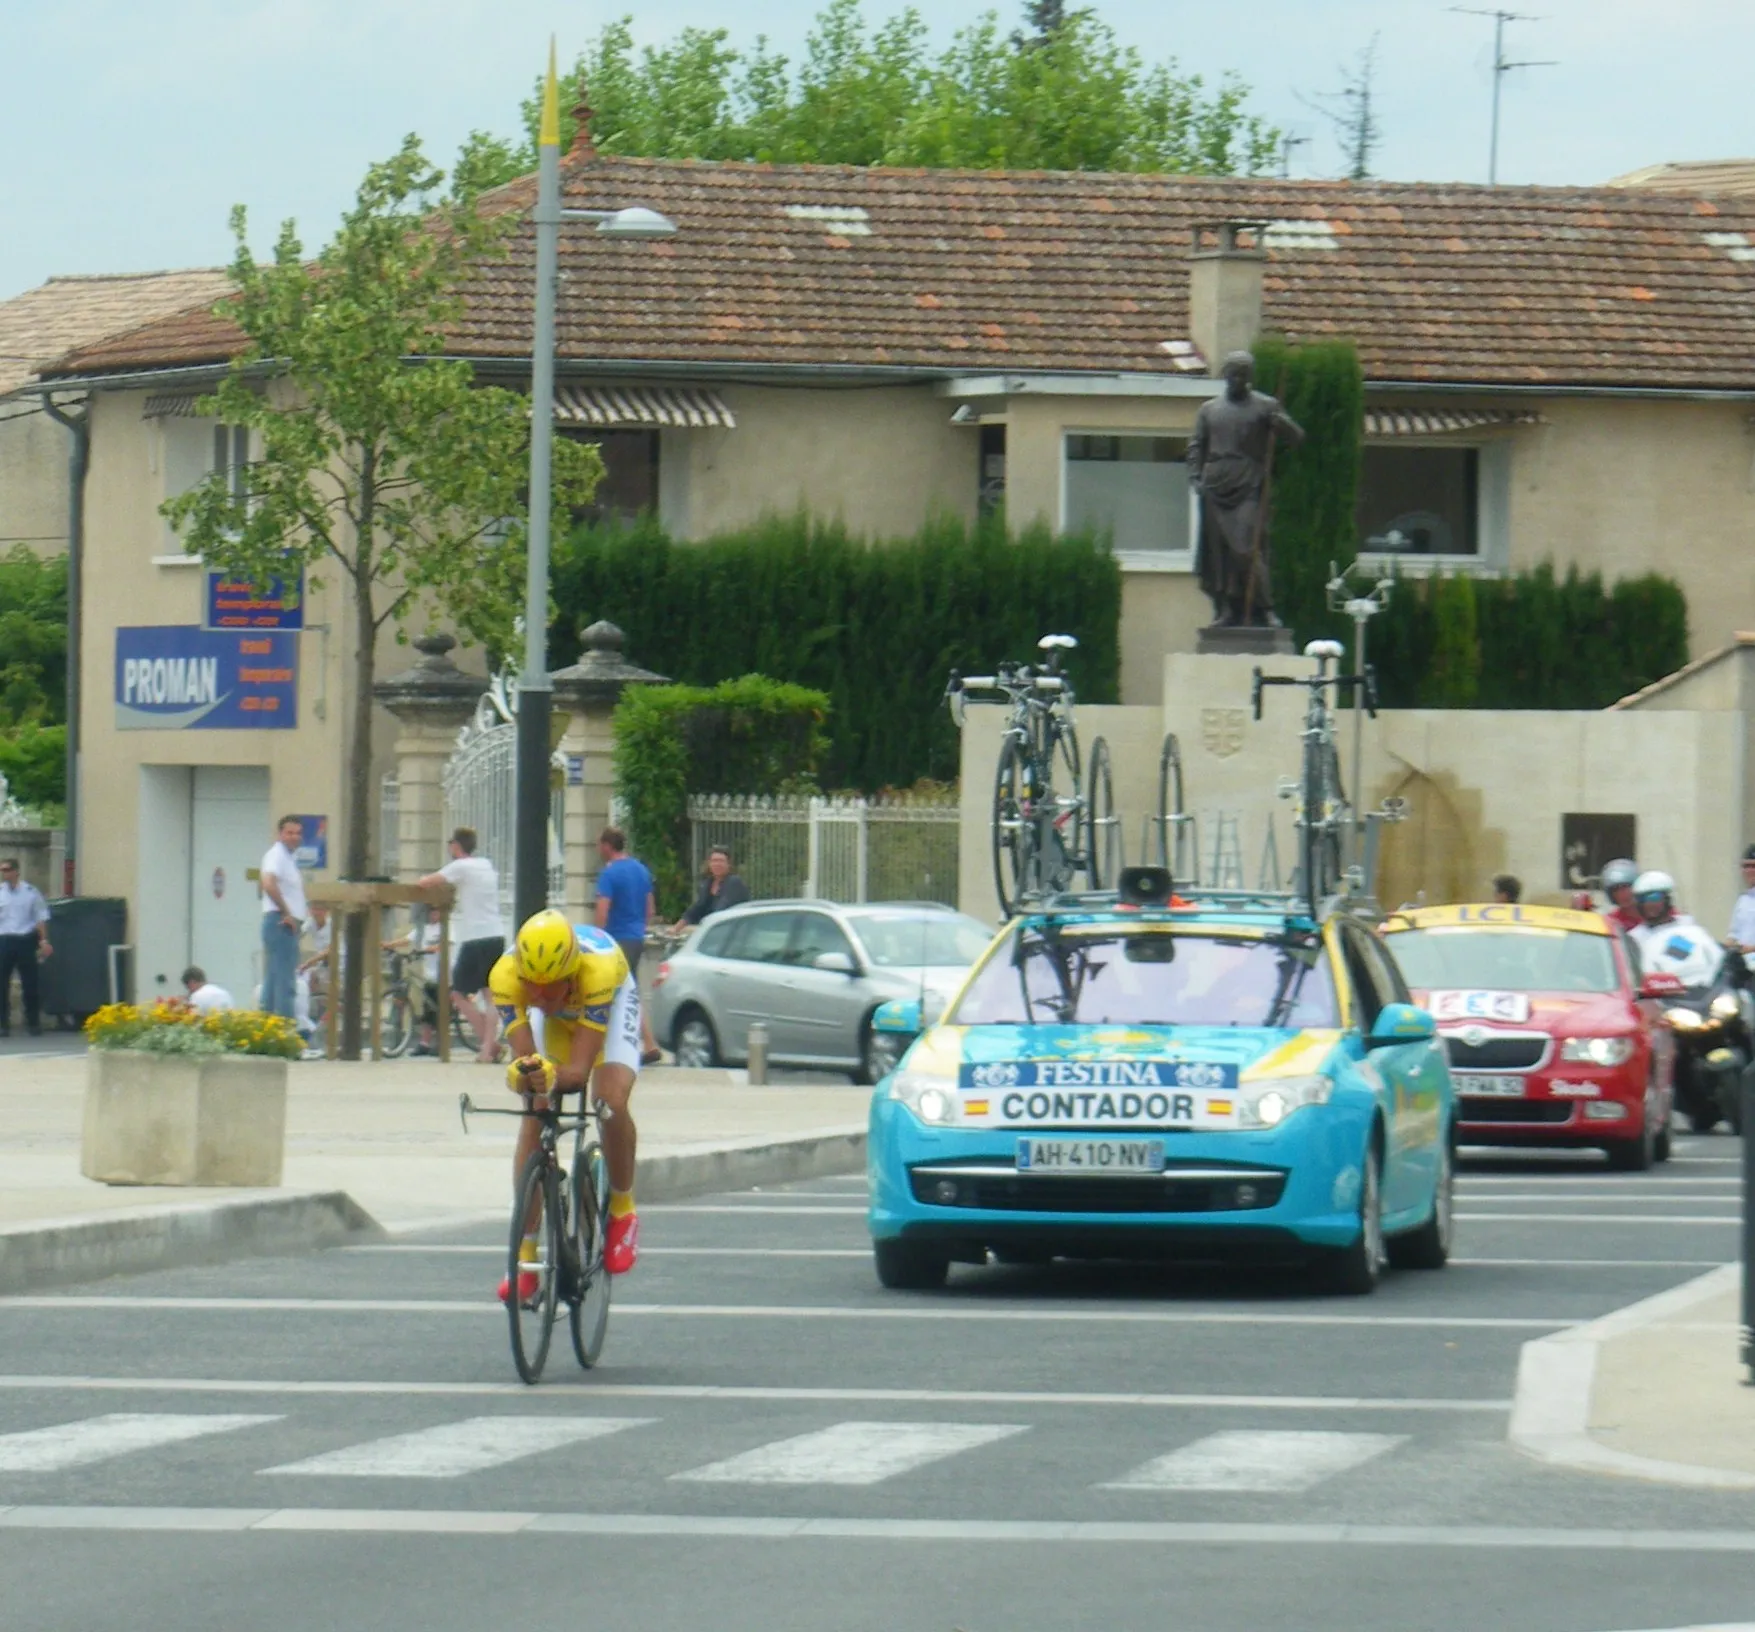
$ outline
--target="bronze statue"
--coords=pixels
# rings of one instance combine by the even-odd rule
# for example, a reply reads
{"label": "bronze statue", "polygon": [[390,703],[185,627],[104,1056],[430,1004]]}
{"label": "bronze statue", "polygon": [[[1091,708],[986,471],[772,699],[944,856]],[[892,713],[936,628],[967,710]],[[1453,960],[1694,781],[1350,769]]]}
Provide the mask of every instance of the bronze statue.
{"label": "bronze statue", "polygon": [[1200,498],[1200,536],[1197,548],[1197,567],[1201,588],[1213,601],[1215,623],[1225,626],[1278,626],[1271,599],[1267,522],[1274,446],[1282,440],[1296,446],[1305,436],[1275,398],[1252,390],[1254,359],[1248,351],[1228,354],[1222,367],[1225,392],[1201,405],[1185,459]]}

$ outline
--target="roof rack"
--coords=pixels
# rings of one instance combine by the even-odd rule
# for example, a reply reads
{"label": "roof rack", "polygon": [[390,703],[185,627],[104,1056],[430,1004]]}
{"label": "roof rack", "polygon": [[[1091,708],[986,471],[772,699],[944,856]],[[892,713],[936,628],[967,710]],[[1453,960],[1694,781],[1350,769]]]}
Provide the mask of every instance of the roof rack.
{"label": "roof rack", "polygon": [[[1180,884],[1175,894],[1179,905],[1138,909],[1146,913],[1255,912],[1308,921],[1310,916],[1305,899],[1300,892],[1238,889],[1212,889]],[[1020,901],[1013,907],[1013,917],[1047,917],[1116,910],[1119,906],[1119,892],[1111,891],[1064,892],[1040,898]],[[1382,911],[1372,897],[1350,893],[1332,896],[1320,903],[1318,922],[1341,914],[1374,918]]]}

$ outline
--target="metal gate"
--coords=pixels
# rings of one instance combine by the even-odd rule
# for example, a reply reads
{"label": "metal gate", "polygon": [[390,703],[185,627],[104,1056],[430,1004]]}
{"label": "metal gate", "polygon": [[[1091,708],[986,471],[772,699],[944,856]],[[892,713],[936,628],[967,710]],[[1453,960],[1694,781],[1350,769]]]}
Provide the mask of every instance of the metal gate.
{"label": "metal gate", "polygon": [[[497,676],[479,702],[474,716],[459,731],[456,748],[443,775],[446,833],[459,826],[474,828],[478,837],[477,853],[492,861],[499,873],[501,918],[509,923],[514,909],[514,881],[516,873],[516,694],[503,675]],[[558,777],[552,793],[548,832],[548,901],[553,906],[565,905],[565,865],[561,837],[564,831],[564,792]],[[564,770],[564,760],[557,752],[552,762],[555,769]]]}

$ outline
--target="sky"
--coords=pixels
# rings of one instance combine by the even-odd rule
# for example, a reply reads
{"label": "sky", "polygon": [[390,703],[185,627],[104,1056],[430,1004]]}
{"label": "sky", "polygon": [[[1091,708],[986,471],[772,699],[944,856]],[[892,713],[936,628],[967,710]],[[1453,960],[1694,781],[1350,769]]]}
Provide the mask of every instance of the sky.
{"label": "sky", "polygon": [[[392,152],[410,130],[447,164],[471,128],[510,133],[554,33],[565,62],[612,16],[630,14],[640,41],[662,41],[684,25],[728,28],[733,44],[749,44],[758,28],[788,55],[800,51],[819,0],[769,0],[754,9],[716,0],[610,0],[152,0],[0,0],[0,81],[7,85],[7,154],[0,166],[0,300],[58,273],[139,271],[225,263],[231,253],[227,217],[235,202],[249,207],[252,243],[266,251],[282,219],[295,217],[311,249],[326,238],[369,163]],[[1346,68],[1376,35],[1382,142],[1374,168],[1388,180],[1485,180],[1491,88],[1491,20],[1454,12],[1444,0],[1092,0],[1096,12],[1142,54],[1212,76],[1234,69],[1253,87],[1253,109],[1311,141],[1297,149],[1293,175],[1338,175],[1342,159],[1329,127],[1299,99],[1338,88]],[[1755,102],[1746,89],[1755,54],[1755,5],[1748,0],[1529,0],[1540,18],[1508,29],[1508,57],[1558,60],[1506,76],[1499,179],[1506,183],[1588,184],[1661,160],[1755,155]],[[991,7],[982,0],[936,0],[920,6],[941,40]],[[873,20],[900,9],[899,0],[865,0]],[[1020,8],[1009,0],[997,8],[1008,22]]]}

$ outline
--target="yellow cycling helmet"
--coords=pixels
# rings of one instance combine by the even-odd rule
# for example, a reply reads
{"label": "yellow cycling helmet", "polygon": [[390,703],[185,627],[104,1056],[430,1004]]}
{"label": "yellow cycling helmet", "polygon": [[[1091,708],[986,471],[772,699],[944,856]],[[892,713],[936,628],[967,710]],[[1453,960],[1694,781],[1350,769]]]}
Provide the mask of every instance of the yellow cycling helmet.
{"label": "yellow cycling helmet", "polygon": [[516,950],[520,973],[525,980],[537,985],[547,985],[565,978],[577,967],[581,952],[573,927],[564,914],[557,909],[547,909],[532,916],[521,926],[516,939]]}

